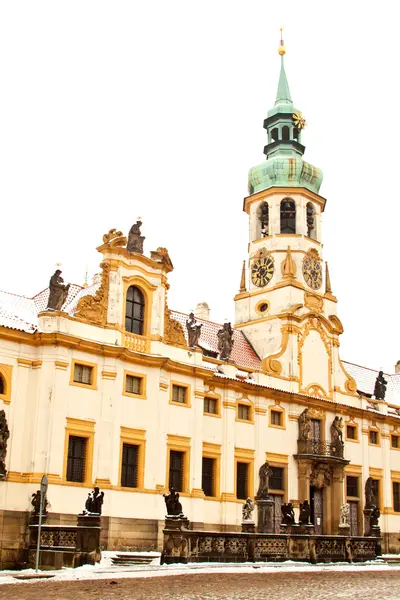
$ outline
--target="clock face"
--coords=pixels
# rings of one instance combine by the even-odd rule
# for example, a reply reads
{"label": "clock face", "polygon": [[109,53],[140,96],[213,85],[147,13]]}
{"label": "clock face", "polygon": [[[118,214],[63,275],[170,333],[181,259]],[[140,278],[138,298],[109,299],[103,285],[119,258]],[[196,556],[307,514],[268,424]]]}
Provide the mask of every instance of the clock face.
{"label": "clock face", "polygon": [[305,281],[310,288],[316,290],[320,288],[322,284],[322,270],[320,258],[308,255],[307,254],[303,260],[303,274]]}
{"label": "clock face", "polygon": [[269,256],[261,257],[255,260],[252,265],[251,273],[251,277],[253,284],[259,287],[263,287],[267,285],[273,277],[274,271],[274,264],[273,259]]}

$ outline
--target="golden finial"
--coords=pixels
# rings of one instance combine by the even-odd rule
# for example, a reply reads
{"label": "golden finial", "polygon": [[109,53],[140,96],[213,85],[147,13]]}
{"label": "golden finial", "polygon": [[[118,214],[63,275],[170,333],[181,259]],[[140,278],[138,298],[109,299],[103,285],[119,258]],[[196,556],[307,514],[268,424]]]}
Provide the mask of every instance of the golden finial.
{"label": "golden finial", "polygon": [[281,35],[280,44],[278,51],[279,55],[281,56],[285,55],[286,52],[283,40],[283,28],[280,28]]}

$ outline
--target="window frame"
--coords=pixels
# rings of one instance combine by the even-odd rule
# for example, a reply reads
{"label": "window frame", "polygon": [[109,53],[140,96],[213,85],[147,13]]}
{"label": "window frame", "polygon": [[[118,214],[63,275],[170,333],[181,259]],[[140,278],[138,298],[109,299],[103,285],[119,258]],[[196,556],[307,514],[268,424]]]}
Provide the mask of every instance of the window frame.
{"label": "window frame", "polygon": [[[84,420],[67,417],[65,431],[64,454],[63,477],[62,483],[66,485],[82,487],[93,487],[92,479],[93,461],[94,445],[95,425],[95,421]],[[84,480],[81,482],[75,482],[67,480],[68,457],[69,439],[71,436],[76,437],[86,438],[86,448],[85,459]]]}
{"label": "window frame", "polygon": [[289,456],[282,454],[266,452],[265,459],[268,463],[271,468],[279,468],[283,470],[283,474],[282,472],[284,488],[279,490],[270,488],[270,495],[278,495],[282,496],[283,502],[288,502],[288,487],[289,489],[288,470]]}
{"label": "window frame", "polygon": [[234,466],[234,496],[237,501],[243,502],[243,500],[238,498],[237,493],[237,463],[248,463],[248,497],[254,498],[254,461],[255,451],[253,450],[235,447]]}
{"label": "window frame", "polygon": [[[191,406],[191,388],[190,384],[187,384],[183,382],[171,380],[170,385],[170,396],[169,403],[175,406],[190,408]],[[173,393],[174,387],[185,388],[186,392],[185,393],[186,402],[184,403],[178,402],[173,400]]]}
{"label": "window frame", "polygon": [[[376,428],[371,428],[371,426],[368,430],[368,445],[371,446],[376,447],[380,447],[381,445],[381,438],[380,431]],[[376,443],[371,441],[371,433],[377,434],[376,435],[376,439],[377,439]]]}
{"label": "window frame", "polygon": [[[358,424],[352,421],[348,422],[345,422],[345,441],[353,442],[358,443],[359,441],[359,437]],[[354,429],[355,437],[353,438],[349,437],[348,434],[348,427],[350,427]]]}
{"label": "window frame", "polygon": [[[254,424],[254,409],[253,404],[249,400],[245,398],[240,398],[236,403],[236,421],[238,422],[250,424]],[[249,412],[249,417],[248,419],[244,419],[240,417],[239,416],[239,407],[241,407],[244,406],[248,408]]]}
{"label": "window frame", "polygon": [[0,393],[0,398],[5,404],[9,404],[11,401],[11,392],[12,370],[12,366],[5,364],[0,364],[0,375],[2,379],[4,388],[3,389],[3,393]]}
{"label": "window frame", "polygon": [[[296,203],[294,199],[290,197],[285,197],[281,199],[279,206],[279,214],[280,218],[279,225],[279,233],[282,235],[297,235],[297,208]],[[287,202],[291,202],[294,206],[294,231],[282,231],[282,207],[284,202],[289,203]],[[289,221],[289,217],[285,217],[285,221]]]}
{"label": "window frame", "polygon": [[[124,321],[123,325],[126,332],[133,335],[141,336],[145,335],[146,323],[146,295],[141,287],[135,283],[131,283],[127,288],[125,294],[125,302]],[[128,294],[131,287],[137,290],[141,296],[143,303],[135,302],[135,299],[129,300],[128,298]],[[131,319],[131,325],[138,321],[141,325],[140,332],[133,331],[127,328],[127,319]],[[134,318],[134,308],[135,304],[142,307],[142,318]],[[128,315],[127,306],[132,304],[132,316]]]}
{"label": "window frame", "polygon": [[[124,370],[123,383],[123,390],[122,394],[128,397],[138,399],[147,399],[147,378],[146,374],[129,371]],[[141,380],[141,389],[140,394],[136,394],[131,392],[126,391],[126,382],[128,376],[135,377]]]}
{"label": "window frame", "polygon": [[[400,513],[400,479],[396,478],[392,478],[391,482],[392,484],[392,499],[393,513],[398,514]],[[396,510],[395,503],[395,499],[394,486],[395,484],[398,485],[399,489],[399,499],[398,510]]]}
{"label": "window frame", "polygon": [[202,458],[210,458],[214,459],[214,496],[203,496],[207,500],[219,500],[220,496],[220,480],[221,458],[221,445],[205,442],[203,442],[202,447]]}
{"label": "window frame", "polygon": [[169,490],[170,451],[184,452],[183,471],[182,479],[183,485],[183,490],[178,494],[183,495],[190,496],[190,470],[191,468],[190,461],[191,439],[187,437],[168,434],[167,443],[166,472],[165,489]]}
{"label": "window frame", "polygon": [[[268,408],[269,415],[269,419],[268,426],[272,428],[282,429],[286,429],[285,415],[285,411],[282,407],[277,404],[276,405],[270,406]],[[278,414],[280,414],[280,424],[278,425],[273,423],[273,413]]]}
{"label": "window frame", "polygon": [[[390,448],[394,450],[400,450],[400,433],[398,432],[391,432],[390,435]],[[394,437],[398,439],[397,440],[398,446],[394,446],[393,443],[393,439]]]}
{"label": "window frame", "polygon": [[[120,450],[119,461],[118,484],[118,489],[124,491],[144,491],[145,462],[146,436],[146,430],[136,429],[120,426]],[[122,486],[122,470],[123,448],[124,444],[134,445],[138,446],[138,463],[137,482],[137,486],[135,487]]]}
{"label": "window frame", "polygon": [[[206,416],[216,417],[220,417],[221,416],[220,411],[220,397],[216,396],[206,393],[203,397],[203,414]],[[207,400],[211,400],[216,403],[215,404],[216,408],[216,412],[215,413],[209,412],[205,410],[205,401]]]}
{"label": "window frame", "polygon": [[[97,390],[97,383],[98,365],[95,363],[88,362],[84,360],[77,359],[73,359],[71,365],[70,381],[70,385],[79,387],[90,390]],[[75,368],[77,365],[80,366],[87,367],[92,369],[91,376],[91,383],[89,384],[81,383],[74,380],[75,374]]]}

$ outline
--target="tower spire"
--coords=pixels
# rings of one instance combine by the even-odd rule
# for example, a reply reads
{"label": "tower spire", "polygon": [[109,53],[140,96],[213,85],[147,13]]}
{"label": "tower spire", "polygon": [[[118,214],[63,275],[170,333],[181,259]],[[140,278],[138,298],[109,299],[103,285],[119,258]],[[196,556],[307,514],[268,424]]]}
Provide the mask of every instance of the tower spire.
{"label": "tower spire", "polygon": [[285,70],[284,65],[284,56],[286,52],[283,39],[283,30],[281,27],[281,38],[279,47],[278,52],[281,57],[281,67],[277,93],[275,105],[280,104],[292,104],[292,100]]}

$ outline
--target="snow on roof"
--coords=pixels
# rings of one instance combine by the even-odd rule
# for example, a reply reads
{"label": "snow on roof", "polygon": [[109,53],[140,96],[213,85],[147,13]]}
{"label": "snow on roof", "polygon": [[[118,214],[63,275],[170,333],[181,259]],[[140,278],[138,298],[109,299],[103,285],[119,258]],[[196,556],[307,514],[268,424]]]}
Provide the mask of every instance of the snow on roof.
{"label": "snow on roof", "polygon": [[[375,381],[378,375],[379,371],[344,361],[342,361],[345,369],[357,382],[357,388],[359,392],[365,395],[372,396],[374,392]],[[385,398],[386,402],[400,405],[400,374],[383,374],[387,382],[387,388]]]}

